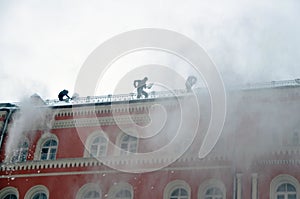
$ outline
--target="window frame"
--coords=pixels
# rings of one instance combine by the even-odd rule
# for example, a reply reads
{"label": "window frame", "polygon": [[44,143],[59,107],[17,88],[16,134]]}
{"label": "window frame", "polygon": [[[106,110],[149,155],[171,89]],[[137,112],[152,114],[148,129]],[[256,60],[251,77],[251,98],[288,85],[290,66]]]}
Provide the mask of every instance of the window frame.
{"label": "window frame", "polygon": [[270,184],[270,193],[269,195],[270,199],[277,199],[277,191],[278,187],[282,185],[283,184],[288,183],[294,186],[296,190],[296,198],[299,199],[300,197],[300,185],[298,180],[294,177],[290,175],[286,174],[281,174],[273,178]]}
{"label": "window frame", "polygon": [[222,199],[226,199],[226,189],[225,185],[222,181],[218,179],[213,178],[208,180],[207,180],[203,182],[199,185],[198,191],[198,195],[197,198],[200,199],[205,199],[207,190],[211,188],[217,188],[221,190],[223,197]]}
{"label": "window frame", "polygon": [[134,197],[134,194],[132,185],[126,182],[120,182],[118,183],[113,185],[110,189],[108,193],[108,198],[116,198],[116,194],[123,190],[128,190],[131,194],[131,199],[135,198]]}
{"label": "window frame", "polygon": [[187,198],[190,199],[191,197],[191,188],[190,186],[186,181],[182,180],[174,180],[170,182],[165,186],[163,197],[163,199],[170,199],[173,192],[174,191],[179,188],[182,188],[186,190],[188,195]]}
{"label": "window frame", "polygon": [[89,183],[82,185],[80,189],[78,190],[76,195],[76,199],[83,199],[83,198],[85,195],[86,194],[91,191],[97,191],[99,193],[100,197],[100,199],[102,198],[102,191],[101,187],[97,184],[93,183]]}
{"label": "window frame", "polygon": [[[58,137],[54,134],[47,132],[49,133],[45,133],[41,136],[36,145],[36,147],[34,155],[34,160],[41,160],[42,149],[44,145],[47,141],[52,139],[56,141],[57,144],[56,149],[55,158],[53,160],[56,160],[58,152],[59,145],[59,141]],[[47,160],[42,160],[45,161],[51,160],[53,159],[45,159]]]}
{"label": "window frame", "polygon": [[26,193],[24,199],[32,199],[35,194],[40,193],[44,193],[46,195],[47,199],[49,199],[49,191],[47,187],[43,185],[38,185],[31,187]]}
{"label": "window frame", "polygon": [[10,186],[8,187],[4,187],[4,188],[0,190],[0,198],[3,198],[11,194],[15,195],[17,198],[18,199],[19,199],[19,193],[17,188]]}
{"label": "window frame", "polygon": [[[95,158],[106,157],[107,155],[109,142],[110,142],[108,137],[104,131],[96,131],[92,133],[87,137],[85,144],[84,157],[89,158],[93,157]],[[105,138],[106,139],[106,143],[104,155],[98,156],[92,156],[91,150],[91,146],[92,146],[94,140],[100,136],[101,136]],[[99,147],[97,150],[97,155],[99,151]]]}
{"label": "window frame", "polygon": [[[138,137],[133,136],[125,133],[121,133],[118,137],[117,142],[117,146],[118,150],[117,155],[126,155],[124,156],[128,155],[138,153],[139,140]],[[122,147],[124,137],[127,137],[125,136],[129,136],[129,140],[130,138],[134,138],[136,139],[135,142],[136,147],[135,148],[135,152],[131,152],[127,150],[124,150]],[[127,143],[127,149],[130,149],[131,144],[132,146],[133,141],[129,141],[129,143]],[[134,134],[136,134],[135,131]]]}

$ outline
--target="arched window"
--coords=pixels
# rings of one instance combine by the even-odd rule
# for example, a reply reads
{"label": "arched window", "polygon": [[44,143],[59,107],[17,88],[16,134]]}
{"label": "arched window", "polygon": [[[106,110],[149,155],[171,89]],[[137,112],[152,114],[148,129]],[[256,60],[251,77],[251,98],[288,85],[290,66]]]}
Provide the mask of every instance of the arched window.
{"label": "arched window", "polygon": [[224,184],[221,180],[213,178],[205,181],[200,184],[198,191],[198,199],[226,199],[226,189]]}
{"label": "arched window", "polygon": [[50,139],[46,141],[43,145],[41,151],[41,160],[52,160],[56,159],[57,145],[57,141],[53,139]]}
{"label": "arched window", "polygon": [[133,189],[131,185],[125,182],[121,182],[116,184],[111,187],[108,194],[108,198],[115,199],[133,199]]}
{"label": "arched window", "polygon": [[33,199],[47,199],[47,198],[46,194],[42,192],[37,192],[39,193],[35,193],[32,198]]}
{"label": "arched window", "polygon": [[185,181],[181,180],[176,180],[167,184],[167,185],[164,190],[164,199],[190,199],[191,195],[191,189],[190,187]]}
{"label": "arched window", "polygon": [[126,134],[122,135],[122,136],[120,140],[120,148],[122,149],[121,152],[122,155],[130,153],[136,153],[137,151],[137,138]]}
{"label": "arched window", "polygon": [[6,199],[18,199],[19,195],[18,190],[14,187],[6,187],[1,190],[0,191],[0,198],[3,199],[1,198]]}
{"label": "arched window", "polygon": [[38,141],[36,145],[36,149],[34,155],[34,160],[55,160],[56,158],[57,150],[59,141],[57,136],[54,134],[48,132],[43,134],[42,134],[41,138]]}
{"label": "arched window", "polygon": [[223,199],[223,192],[217,187],[210,187],[212,188],[208,188],[205,193],[205,199]]}
{"label": "arched window", "polygon": [[296,189],[292,184],[288,183],[283,183],[277,188],[276,193],[276,199],[294,199],[298,198],[295,196],[297,196]]}
{"label": "arched window", "polygon": [[300,186],[298,180],[292,176],[284,174],[282,174],[277,176],[271,181],[270,188],[270,199],[295,199],[299,198],[300,192]]}
{"label": "arched window", "polygon": [[14,194],[9,194],[5,196],[4,199],[17,199],[17,196]]}
{"label": "arched window", "polygon": [[92,142],[90,146],[90,156],[93,157],[98,157],[105,156],[107,151],[107,147],[108,141],[106,137],[102,135],[98,135],[100,136],[95,137]]}
{"label": "arched window", "polygon": [[89,192],[85,193],[83,199],[102,199],[100,197],[100,193],[97,191],[87,191]]}
{"label": "arched window", "polygon": [[27,159],[28,150],[29,146],[29,142],[27,138],[23,139],[23,140],[19,142],[18,147],[15,151],[14,150],[12,156],[11,161],[15,163],[16,162],[25,162]]}
{"label": "arched window", "polygon": [[178,188],[176,189],[171,192],[170,199],[188,199],[188,194],[187,190],[186,190],[183,188]]}
{"label": "arched window", "polygon": [[49,191],[46,186],[41,185],[37,185],[33,187],[28,190],[24,198],[25,199],[48,199],[49,197]]}
{"label": "arched window", "polygon": [[84,185],[78,190],[76,197],[76,199],[101,199],[101,189],[99,185],[94,183],[88,183]]}
{"label": "arched window", "polygon": [[86,146],[84,152],[84,157],[103,157],[107,155],[107,151],[109,140],[105,132],[101,131],[96,131],[92,133],[87,137],[85,145]]}

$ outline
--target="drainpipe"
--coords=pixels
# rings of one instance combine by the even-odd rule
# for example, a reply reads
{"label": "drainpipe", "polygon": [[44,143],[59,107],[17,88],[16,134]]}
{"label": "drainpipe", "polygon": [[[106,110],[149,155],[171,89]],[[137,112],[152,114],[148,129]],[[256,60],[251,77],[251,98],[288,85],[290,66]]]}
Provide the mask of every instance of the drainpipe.
{"label": "drainpipe", "polygon": [[2,129],[0,140],[0,150],[2,150],[1,147],[2,147],[2,143],[4,138],[5,133],[7,132],[7,128],[9,121],[14,109],[11,109],[10,107],[9,112],[5,120],[4,125]]}

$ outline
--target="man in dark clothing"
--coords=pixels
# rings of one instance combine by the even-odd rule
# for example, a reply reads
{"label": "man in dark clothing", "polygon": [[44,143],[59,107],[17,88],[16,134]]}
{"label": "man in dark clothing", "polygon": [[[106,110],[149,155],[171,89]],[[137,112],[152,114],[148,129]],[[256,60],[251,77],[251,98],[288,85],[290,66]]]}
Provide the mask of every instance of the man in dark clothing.
{"label": "man in dark clothing", "polygon": [[148,93],[143,90],[143,89],[147,88],[151,88],[151,85],[147,87],[146,85],[146,81],[149,79],[146,77],[144,79],[140,80],[135,80],[134,83],[133,82],[135,88],[137,88],[137,98],[140,98],[143,94],[145,97],[146,98],[148,97]]}
{"label": "man in dark clothing", "polygon": [[58,96],[58,97],[60,101],[65,101],[64,96],[66,96],[68,100],[69,99],[71,98],[68,96],[68,90],[64,90],[60,92]]}

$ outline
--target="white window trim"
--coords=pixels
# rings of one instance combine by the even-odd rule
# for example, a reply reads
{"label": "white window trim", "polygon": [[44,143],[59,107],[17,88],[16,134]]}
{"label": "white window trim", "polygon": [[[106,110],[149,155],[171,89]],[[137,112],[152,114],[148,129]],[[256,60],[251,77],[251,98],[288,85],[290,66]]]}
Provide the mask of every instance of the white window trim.
{"label": "white window trim", "polygon": [[17,189],[17,188],[9,186],[10,187],[6,187],[0,190],[0,198],[4,198],[6,196],[10,194],[13,194],[17,196],[18,199],[19,197],[19,193]]}
{"label": "white window trim", "polygon": [[45,194],[46,194],[47,198],[49,198],[49,191],[47,187],[43,185],[37,185],[35,186],[30,188],[27,192],[24,198],[25,199],[31,199],[36,193],[41,192]]}
{"label": "white window trim", "polygon": [[92,183],[86,183],[88,184],[84,184],[78,191],[76,195],[76,199],[82,199],[87,192],[91,191],[95,191],[99,192],[100,196],[101,199],[102,197],[102,193],[101,188],[98,184]]}
{"label": "white window trim", "polygon": [[[122,154],[121,143],[122,137],[126,135],[130,135],[128,136],[137,135],[132,137],[134,137],[138,138],[137,139],[136,148],[136,153],[138,153],[139,144],[139,140],[137,131],[135,129],[129,128],[131,129],[126,129],[126,130],[125,134],[124,132],[122,132],[117,136],[116,141],[116,146],[118,147],[115,147],[115,155],[124,155],[126,154]],[[127,134],[126,131],[127,132],[131,132],[131,134]],[[128,152],[127,155],[132,154],[130,153]],[[131,153],[133,154],[135,153]]]}
{"label": "white window trim", "polygon": [[219,188],[222,191],[223,195],[223,199],[226,199],[226,188],[224,184],[221,180],[216,179],[212,178],[214,179],[210,179],[205,181],[199,185],[198,192],[198,197],[196,198],[200,199],[204,199],[205,198],[205,194],[207,190],[207,189],[215,187]]}
{"label": "white window trim", "polygon": [[277,189],[281,184],[285,183],[289,183],[293,185],[296,189],[297,199],[300,199],[300,185],[298,180],[294,177],[290,175],[285,174],[281,174],[272,179],[272,180],[270,184],[270,199],[276,199],[276,193]]}
{"label": "white window trim", "polygon": [[166,185],[166,186],[164,190],[164,194],[163,199],[169,199],[171,194],[174,190],[178,188],[182,188],[186,190],[188,193],[188,199],[192,198],[191,197],[191,189],[188,183],[182,180],[175,180],[170,182]]}
{"label": "white window trim", "polygon": [[134,194],[132,185],[126,182],[120,182],[118,183],[113,185],[110,189],[108,193],[108,198],[115,198],[115,196],[118,192],[122,190],[126,190],[130,191],[132,197],[130,198],[132,199],[134,198]]}
{"label": "white window trim", "polygon": [[59,143],[58,137],[54,134],[48,132],[43,134],[42,135],[38,141],[36,145],[36,147],[34,155],[34,160],[40,160],[41,158],[41,152],[42,148],[46,141],[50,140],[48,139],[53,139],[57,142],[57,146],[56,155],[57,155]]}
{"label": "white window trim", "polygon": [[105,157],[107,154],[109,143],[109,139],[107,135],[104,131],[96,131],[92,133],[87,137],[85,144],[84,157],[90,157],[90,148],[94,139],[99,136],[102,136],[106,138],[107,140],[107,144],[106,146]]}

